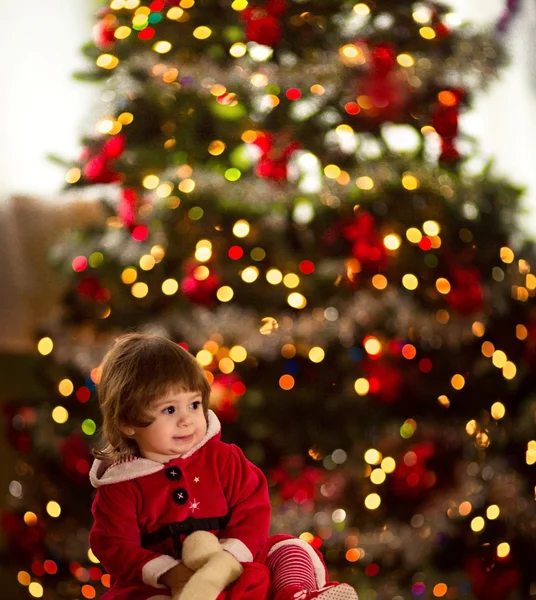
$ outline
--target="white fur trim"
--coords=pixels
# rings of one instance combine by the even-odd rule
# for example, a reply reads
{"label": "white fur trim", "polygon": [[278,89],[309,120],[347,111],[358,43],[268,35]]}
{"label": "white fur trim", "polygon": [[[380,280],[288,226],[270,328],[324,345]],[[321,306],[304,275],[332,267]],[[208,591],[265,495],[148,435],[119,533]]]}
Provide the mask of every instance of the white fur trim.
{"label": "white fur trim", "polygon": [[235,558],[240,562],[253,562],[253,555],[249,549],[241,540],[233,538],[227,539],[221,539],[220,544],[223,550],[225,550],[231,554]]}
{"label": "white fur trim", "polygon": [[142,579],[146,584],[156,588],[166,588],[166,586],[158,583],[158,578],[168,571],[173,567],[179,564],[179,561],[167,555],[161,555],[147,562],[142,569]]}
{"label": "white fur trim", "polygon": [[270,556],[280,548],[284,546],[293,545],[301,546],[309,555],[312,561],[314,570],[317,587],[322,589],[326,584],[326,570],[322,562],[311,545],[303,540],[296,538],[284,540],[273,545],[269,551],[268,556]]}
{"label": "white fur trim", "polygon": [[[134,479],[155,473],[164,469],[165,465],[159,462],[144,458],[131,456],[115,462],[105,461],[98,459],[94,461],[90,471],[90,480],[93,487],[99,487],[104,485],[111,484]],[[221,425],[218,418],[212,410],[208,410],[208,423],[207,430],[202,440],[188,452],[178,458],[187,458],[207,443],[208,441],[219,433],[221,429]]]}
{"label": "white fur trim", "polygon": [[209,409],[208,414],[208,422],[207,431],[205,435],[201,441],[189,451],[181,456],[180,458],[187,458],[193,454],[208,442],[212,438],[218,434],[221,430],[221,425],[219,419],[213,411]]}

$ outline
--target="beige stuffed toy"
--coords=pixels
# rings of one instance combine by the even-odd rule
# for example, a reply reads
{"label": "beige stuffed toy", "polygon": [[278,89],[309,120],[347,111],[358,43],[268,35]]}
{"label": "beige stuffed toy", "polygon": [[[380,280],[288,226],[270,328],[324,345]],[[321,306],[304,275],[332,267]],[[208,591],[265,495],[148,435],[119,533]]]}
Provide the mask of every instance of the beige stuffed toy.
{"label": "beige stuffed toy", "polygon": [[182,551],[182,564],[174,568],[174,575],[171,587],[172,591],[171,600],[215,600],[221,592],[230,584],[239,578],[243,571],[241,564],[227,551],[223,550],[217,537],[207,531],[195,531],[184,540]]}

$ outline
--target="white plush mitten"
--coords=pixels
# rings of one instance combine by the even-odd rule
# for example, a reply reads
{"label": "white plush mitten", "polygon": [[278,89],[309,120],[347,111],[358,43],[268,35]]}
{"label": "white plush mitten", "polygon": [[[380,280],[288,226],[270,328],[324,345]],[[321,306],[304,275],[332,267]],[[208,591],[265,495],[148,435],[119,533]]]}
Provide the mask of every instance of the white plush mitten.
{"label": "white plush mitten", "polygon": [[215,600],[221,592],[231,583],[239,578],[243,571],[241,564],[229,553],[223,550],[217,538],[212,534],[203,531],[199,531],[191,534],[183,543],[182,558],[185,565],[191,569],[196,571],[185,585],[180,593],[173,595],[172,600]]}

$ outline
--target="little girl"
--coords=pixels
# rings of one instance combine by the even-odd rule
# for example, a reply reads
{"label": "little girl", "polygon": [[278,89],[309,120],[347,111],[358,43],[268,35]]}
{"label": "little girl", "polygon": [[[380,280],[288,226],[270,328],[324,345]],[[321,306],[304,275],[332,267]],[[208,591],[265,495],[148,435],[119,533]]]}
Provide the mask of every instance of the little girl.
{"label": "little girl", "polygon": [[98,389],[102,418],[103,446],[93,452],[96,458],[89,477],[97,491],[92,508],[94,523],[90,533],[91,548],[111,576],[112,588],[102,596],[103,600],[187,600],[195,577],[201,578],[202,568],[194,574],[181,560],[183,543],[185,563],[187,545],[200,531],[212,533],[219,553],[219,571],[231,574],[222,587],[229,583],[225,591],[203,592],[203,600],[310,600],[358,600],[355,591],[347,584],[327,583],[327,572],[321,555],[310,545],[299,539],[281,535],[269,537],[270,509],[266,480],[262,472],[246,459],[239,447],[220,441],[220,423],[209,407],[210,387],[203,370],[193,356],[172,341],[154,335],[130,334],[120,337],[104,358]]}

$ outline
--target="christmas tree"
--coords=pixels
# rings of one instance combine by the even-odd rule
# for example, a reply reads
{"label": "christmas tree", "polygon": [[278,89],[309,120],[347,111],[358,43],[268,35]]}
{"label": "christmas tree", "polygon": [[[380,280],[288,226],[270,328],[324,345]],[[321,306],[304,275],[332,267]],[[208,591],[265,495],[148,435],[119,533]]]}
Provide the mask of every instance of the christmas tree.
{"label": "christmas tree", "polygon": [[187,347],[205,368],[213,389],[211,403],[223,424],[224,439],[237,443],[268,475],[274,506],[273,531],[293,533],[322,550],[333,577],[353,584],[362,600],[400,600],[412,598],[523,599],[536,594],[533,560],[536,517],[534,508],[536,315],[530,248],[513,248],[521,190],[494,176],[491,166],[475,171],[476,143],[459,132],[458,118],[506,61],[495,33],[473,33],[441,2],[283,0],[112,0],[98,12],[92,40],[84,49],[93,66],[79,76],[102,85],[100,114],[92,117],[79,159],[67,165],[67,188],[100,199],[103,218],[93,226],[71,232],[52,249],[51,259],[68,281],[62,303],[37,337],[44,397],[8,408],[8,436],[20,455],[2,524],[12,547],[9,557],[19,583],[35,598],[97,598],[110,582],[88,545],[91,497],[88,474],[99,419],[95,390],[100,359],[118,333],[134,329],[156,331]]}

